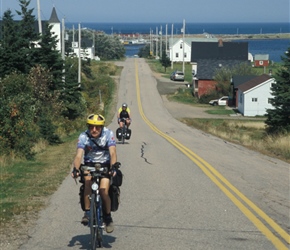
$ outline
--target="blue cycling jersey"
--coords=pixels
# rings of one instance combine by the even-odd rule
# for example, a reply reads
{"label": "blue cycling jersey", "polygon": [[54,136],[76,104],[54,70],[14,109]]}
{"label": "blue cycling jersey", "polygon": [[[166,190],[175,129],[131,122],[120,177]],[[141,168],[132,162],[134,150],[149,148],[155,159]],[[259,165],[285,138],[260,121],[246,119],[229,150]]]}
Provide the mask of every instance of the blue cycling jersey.
{"label": "blue cycling jersey", "polygon": [[86,163],[95,163],[110,164],[110,160],[109,147],[114,146],[116,146],[116,143],[113,132],[109,129],[105,127],[102,130],[100,137],[96,138],[90,137],[90,133],[89,130],[85,130],[87,131],[81,133],[78,139],[77,148],[81,148],[85,150],[83,162]]}

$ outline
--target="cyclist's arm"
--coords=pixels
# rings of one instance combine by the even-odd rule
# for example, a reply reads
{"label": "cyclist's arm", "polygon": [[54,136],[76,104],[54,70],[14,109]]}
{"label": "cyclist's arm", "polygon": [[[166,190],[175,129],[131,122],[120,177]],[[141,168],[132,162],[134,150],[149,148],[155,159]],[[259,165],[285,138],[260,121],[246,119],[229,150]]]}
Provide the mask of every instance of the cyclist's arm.
{"label": "cyclist's arm", "polygon": [[120,119],[120,113],[122,110],[123,109],[119,108],[117,114],[117,118]]}
{"label": "cyclist's arm", "polygon": [[116,163],[117,159],[116,147],[117,146],[113,145],[109,147],[110,160],[111,166],[115,163]]}
{"label": "cyclist's arm", "polygon": [[131,113],[129,108],[127,108],[127,112],[130,120],[131,120]]}
{"label": "cyclist's arm", "polygon": [[77,178],[78,177],[80,173],[79,170],[80,172],[80,167],[82,162],[83,154],[84,150],[82,148],[78,148],[76,154],[76,155],[73,162],[73,170],[71,174],[71,175],[73,178]]}
{"label": "cyclist's arm", "polygon": [[73,164],[76,169],[79,170],[79,169],[81,165],[84,151],[82,148],[78,148],[76,154]]}

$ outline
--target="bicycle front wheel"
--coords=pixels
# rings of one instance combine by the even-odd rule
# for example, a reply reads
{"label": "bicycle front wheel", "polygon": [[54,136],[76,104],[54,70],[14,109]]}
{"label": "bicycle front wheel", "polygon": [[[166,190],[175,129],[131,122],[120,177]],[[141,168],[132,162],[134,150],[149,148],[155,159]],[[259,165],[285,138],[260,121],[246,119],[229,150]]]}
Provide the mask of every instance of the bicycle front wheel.
{"label": "bicycle front wheel", "polygon": [[97,218],[98,222],[97,233],[97,246],[101,248],[103,245],[103,217],[102,206],[102,202],[101,197],[99,201],[97,204]]}
{"label": "bicycle front wheel", "polygon": [[90,226],[91,240],[91,244],[92,248],[90,249],[95,250],[97,247],[97,239],[98,225],[97,216],[96,199],[96,194],[92,194],[91,196],[90,213]]}

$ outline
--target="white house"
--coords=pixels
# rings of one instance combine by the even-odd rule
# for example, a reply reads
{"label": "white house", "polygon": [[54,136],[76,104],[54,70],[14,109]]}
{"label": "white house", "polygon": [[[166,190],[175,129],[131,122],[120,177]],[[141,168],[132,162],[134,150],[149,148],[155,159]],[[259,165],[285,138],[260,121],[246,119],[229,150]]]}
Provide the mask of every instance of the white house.
{"label": "white house", "polygon": [[271,86],[275,83],[275,79],[270,76],[266,74],[262,74],[264,75],[258,76],[238,86],[237,96],[238,102],[238,110],[242,115],[247,116],[262,116],[266,114],[266,109],[272,109],[274,108],[270,103],[270,99],[274,97],[271,92]]}
{"label": "white house", "polygon": [[[85,48],[81,48],[80,51],[80,55],[82,59],[86,59],[89,58],[94,60],[98,60],[98,59],[95,55],[95,48],[93,44],[92,47]],[[79,54],[79,43],[77,42],[72,42],[73,55],[77,56],[78,58]]]}
{"label": "white house", "polygon": [[[183,38],[169,38],[169,57],[171,61],[176,62],[186,62],[190,62],[191,60],[191,42],[195,41],[204,42],[216,42],[219,40],[218,39],[213,37],[207,38],[185,37],[187,38],[184,38],[184,44],[183,42]],[[184,51],[184,60],[183,57],[183,53]],[[183,51],[183,46],[184,46],[184,50]]]}

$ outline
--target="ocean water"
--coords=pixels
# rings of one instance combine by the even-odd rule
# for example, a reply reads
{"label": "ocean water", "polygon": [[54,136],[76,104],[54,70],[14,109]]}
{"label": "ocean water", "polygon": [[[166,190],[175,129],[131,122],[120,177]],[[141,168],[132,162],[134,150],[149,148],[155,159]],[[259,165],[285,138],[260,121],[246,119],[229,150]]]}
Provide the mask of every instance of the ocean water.
{"label": "ocean water", "polygon": [[[215,34],[257,34],[264,33],[262,34],[271,33],[290,33],[290,23],[185,23],[185,34],[200,34],[204,33]],[[160,23],[81,23],[81,28],[87,28],[95,30],[99,30],[103,31],[108,34],[114,33],[119,34],[131,34],[135,33],[144,34],[150,34],[150,29],[156,34],[156,28],[160,31],[162,26],[162,32],[165,36],[166,30],[166,24],[167,26],[167,33],[171,35],[172,24]],[[173,24],[173,34],[181,34],[182,23]],[[67,23],[66,27],[70,29],[74,26],[76,28],[78,27],[78,23]]]}
{"label": "ocean water", "polygon": [[[215,35],[220,34],[269,34],[290,33],[290,23],[185,23],[185,34],[198,34],[207,33]],[[171,36],[172,24],[160,23],[81,23],[81,27],[96,30],[101,30],[108,34],[150,34],[150,29],[155,34],[160,32],[162,26],[162,34],[166,35],[166,24],[167,26],[167,34]],[[290,39],[259,39],[255,40],[249,39],[247,40],[240,40],[248,42],[249,51],[253,56],[256,54],[269,54],[270,60],[276,62],[281,62],[281,57],[290,46]],[[132,45],[130,46],[126,46],[126,56],[129,57],[137,55],[141,45]],[[173,24],[173,34],[181,34],[182,22],[180,23]],[[76,30],[78,23],[67,23],[66,28],[70,29],[74,26]]]}

